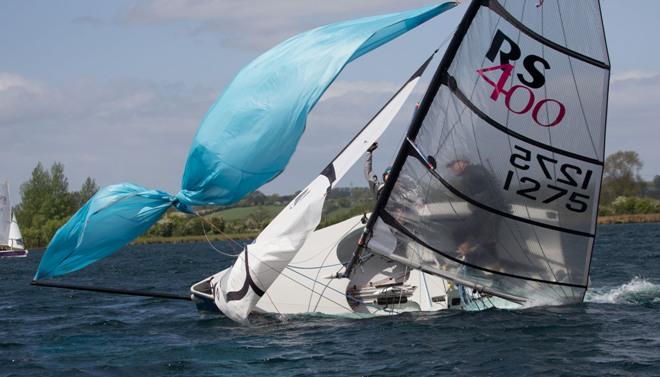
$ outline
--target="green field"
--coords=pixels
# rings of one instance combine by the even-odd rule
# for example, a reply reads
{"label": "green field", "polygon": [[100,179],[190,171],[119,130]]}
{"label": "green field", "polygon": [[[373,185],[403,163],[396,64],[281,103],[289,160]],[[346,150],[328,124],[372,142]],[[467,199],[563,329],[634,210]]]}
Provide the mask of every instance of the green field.
{"label": "green field", "polygon": [[222,217],[226,222],[237,221],[242,221],[253,215],[261,215],[266,216],[269,218],[273,218],[285,206],[277,205],[265,205],[261,206],[239,207],[223,210],[207,215],[207,217]]}

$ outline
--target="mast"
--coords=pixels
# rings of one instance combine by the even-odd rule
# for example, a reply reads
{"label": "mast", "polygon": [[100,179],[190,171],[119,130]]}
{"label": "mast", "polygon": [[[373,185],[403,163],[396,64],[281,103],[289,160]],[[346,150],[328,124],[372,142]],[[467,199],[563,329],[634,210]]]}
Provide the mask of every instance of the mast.
{"label": "mast", "polygon": [[487,0],[473,0],[470,4],[459,24],[438,66],[423,98],[410,124],[407,134],[398,152],[388,178],[378,198],[377,202],[361,237],[358,242],[358,246],[346,268],[344,276],[349,277],[363,250],[368,242],[374,226],[379,216],[381,211],[387,203],[395,183],[398,177],[409,152],[409,146],[408,139],[413,140],[415,139],[428,112],[432,102],[443,82],[443,77],[454,58],[468,29],[479,9]]}

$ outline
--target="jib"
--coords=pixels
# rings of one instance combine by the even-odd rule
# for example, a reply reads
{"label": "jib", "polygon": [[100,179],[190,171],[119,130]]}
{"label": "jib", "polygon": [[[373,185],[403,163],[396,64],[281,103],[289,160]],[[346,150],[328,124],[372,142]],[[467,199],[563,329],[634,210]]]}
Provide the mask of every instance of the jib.
{"label": "jib", "polygon": [[[501,30],[497,30],[486,56],[493,63],[499,52],[500,64],[505,65],[511,64],[512,61],[516,61],[521,58],[521,50],[517,43],[507,36]],[[545,83],[545,77],[541,69],[550,70],[550,65],[546,60],[536,55],[527,55],[522,61],[524,69],[526,70],[527,78],[524,73],[518,73],[517,78],[523,83],[529,87],[535,89],[542,87]]]}

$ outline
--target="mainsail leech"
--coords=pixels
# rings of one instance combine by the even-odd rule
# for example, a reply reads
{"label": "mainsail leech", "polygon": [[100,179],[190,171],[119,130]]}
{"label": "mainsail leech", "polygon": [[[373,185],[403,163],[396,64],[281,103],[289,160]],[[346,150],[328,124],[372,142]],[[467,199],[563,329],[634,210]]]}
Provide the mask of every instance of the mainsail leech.
{"label": "mainsail leech", "polygon": [[[442,277],[454,276],[462,283],[525,299],[527,305],[572,303],[581,301],[587,288],[603,164],[609,71],[609,61],[598,0],[576,1],[549,0],[535,8],[520,0],[475,0],[469,7],[432,81],[394,164],[393,169],[365,231],[362,243],[346,271],[349,275],[364,248],[424,271],[439,270]],[[396,238],[395,249],[383,249],[379,239]]]}
{"label": "mainsail leech", "polygon": [[194,138],[182,179],[182,190],[175,195],[126,183],[104,188],[92,198],[55,234],[42,258],[35,279],[59,276],[82,268],[115,252],[145,232],[172,206],[182,211],[191,213],[193,205],[230,204],[277,176],[286,166],[304,130],[308,113],[346,64],[455,6],[454,1],[443,4],[409,11],[342,22],[321,27],[293,37],[263,54],[242,70],[207,113]]}

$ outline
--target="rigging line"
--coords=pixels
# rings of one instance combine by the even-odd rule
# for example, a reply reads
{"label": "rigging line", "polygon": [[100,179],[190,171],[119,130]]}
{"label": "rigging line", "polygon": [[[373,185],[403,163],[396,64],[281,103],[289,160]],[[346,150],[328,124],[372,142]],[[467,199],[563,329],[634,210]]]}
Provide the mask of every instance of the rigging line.
{"label": "rigging line", "polygon": [[199,214],[199,213],[195,212],[194,214],[198,216],[202,221],[207,223],[211,227],[223,236],[229,241],[232,242],[238,246],[241,250],[246,246],[242,244],[232,238],[228,235],[222,230],[209,221],[204,217]]}
{"label": "rigging line", "polygon": [[[338,247],[339,243],[359,226],[361,222],[355,224],[349,229],[340,237],[336,240],[334,244],[328,248],[325,252],[325,256],[322,263],[324,263],[332,252],[334,250]],[[330,283],[329,281],[327,284],[321,284],[324,288],[319,296],[318,300],[316,304],[315,309],[317,308],[319,304],[325,290]],[[314,288],[319,279],[319,274],[321,273],[321,269],[319,268],[314,278],[314,285],[311,287]],[[308,311],[311,307],[312,303],[312,296],[311,294],[308,303]],[[340,264],[343,266],[345,264]]]}
{"label": "rigging line", "polygon": [[[280,317],[283,315],[276,305],[274,301],[269,294],[267,289],[264,289],[263,292],[265,296],[266,296],[273,306],[277,312]],[[259,278],[253,269],[248,265],[247,265],[250,270],[251,270],[252,274],[250,274],[250,278],[252,278],[258,282],[261,287],[265,286],[259,280]],[[248,252],[246,247],[246,249],[246,257],[247,259],[247,254]],[[254,257],[254,255],[251,256]]]}
{"label": "rigging line", "polygon": [[[276,272],[295,283],[299,285],[313,293],[320,294],[313,289],[314,288],[309,287],[302,283],[286,275],[283,271],[279,271],[268,263],[263,261],[263,260],[253,253],[250,253],[251,258],[256,259],[265,266]],[[344,296],[350,298],[356,302],[360,303],[366,306],[375,306],[356,298],[351,295],[342,292],[334,288],[329,286],[330,282],[329,281],[327,288],[334,292]],[[353,312],[352,309],[327,297],[323,296],[323,298],[331,302],[348,311]],[[309,280],[317,281],[295,270],[291,269],[289,270]],[[253,273],[252,267],[249,267]],[[265,293],[268,290],[264,290]]]}
{"label": "rigging line", "polygon": [[[279,276],[283,276],[288,279],[313,293],[318,293],[312,288],[307,286],[303,283],[292,278],[285,274],[284,271],[280,271],[261,259],[253,253],[250,253],[251,258],[257,259],[261,263],[268,268],[274,271],[279,273]],[[337,305],[342,308],[352,312],[353,310],[327,297],[323,297],[327,300]],[[300,275],[309,280],[314,280],[301,273],[294,270],[289,270],[295,273]],[[341,295],[350,296],[346,294],[343,294],[339,291],[331,287],[328,287],[332,290]],[[355,299],[358,303],[362,301]],[[254,272],[252,267],[249,268]],[[263,291],[267,293],[267,289]]]}
{"label": "rigging line", "polygon": [[[318,252],[305,259],[298,261],[298,263],[303,263],[310,260],[314,259],[317,255],[325,253],[326,255],[324,262],[327,258],[327,254],[334,250],[339,243],[350,233],[356,229],[361,223],[357,223],[346,231],[339,237],[337,239],[332,245],[330,245],[325,249],[321,250]],[[288,267],[302,269],[308,269],[313,267],[300,267],[296,266],[288,265]],[[329,266],[319,266],[319,268],[335,266],[330,264]]]}
{"label": "rigging line", "polygon": [[[583,104],[579,89],[577,83],[574,71],[572,60],[568,58],[569,65],[578,100],[585,124],[585,127],[589,136],[590,141],[594,151],[594,156],[599,156],[591,131],[590,127]],[[560,20],[560,24],[562,29],[562,33],[564,38],[564,42],[568,45],[568,43],[562,14],[561,9],[559,2],[557,2],[558,12]],[[609,70],[609,66],[603,69]]]}
{"label": "rigging line", "polygon": [[335,263],[337,264],[325,265],[317,266],[305,267],[288,265],[287,268],[293,269],[304,270],[321,269],[333,267],[344,266],[347,264],[345,263]]}
{"label": "rigging line", "polygon": [[215,251],[221,254],[232,258],[236,258],[240,255],[242,251],[241,251],[237,254],[232,254],[221,250],[216,248],[208,237],[204,224],[203,220],[201,224],[202,226],[203,232],[209,246]]}
{"label": "rigging line", "polygon": [[[314,307],[316,311],[316,307],[317,309],[320,304],[322,298],[328,299],[324,296],[325,290],[329,289],[341,295],[342,293],[333,288],[329,286],[332,282],[332,280],[328,279],[327,283],[324,283],[317,278],[320,273],[320,269],[316,275],[314,279],[304,276],[309,279],[314,281],[315,284],[319,283],[323,288],[320,293],[313,291],[313,293],[317,293],[319,297]],[[350,298],[356,302],[365,306],[370,307],[378,308],[377,306],[358,299],[351,295],[347,293],[342,294]],[[369,259],[373,255],[369,254],[370,255],[363,256],[359,259],[358,264],[359,264]],[[308,304],[308,308],[311,307],[311,296]],[[337,271],[337,275],[341,270],[341,269]]]}

